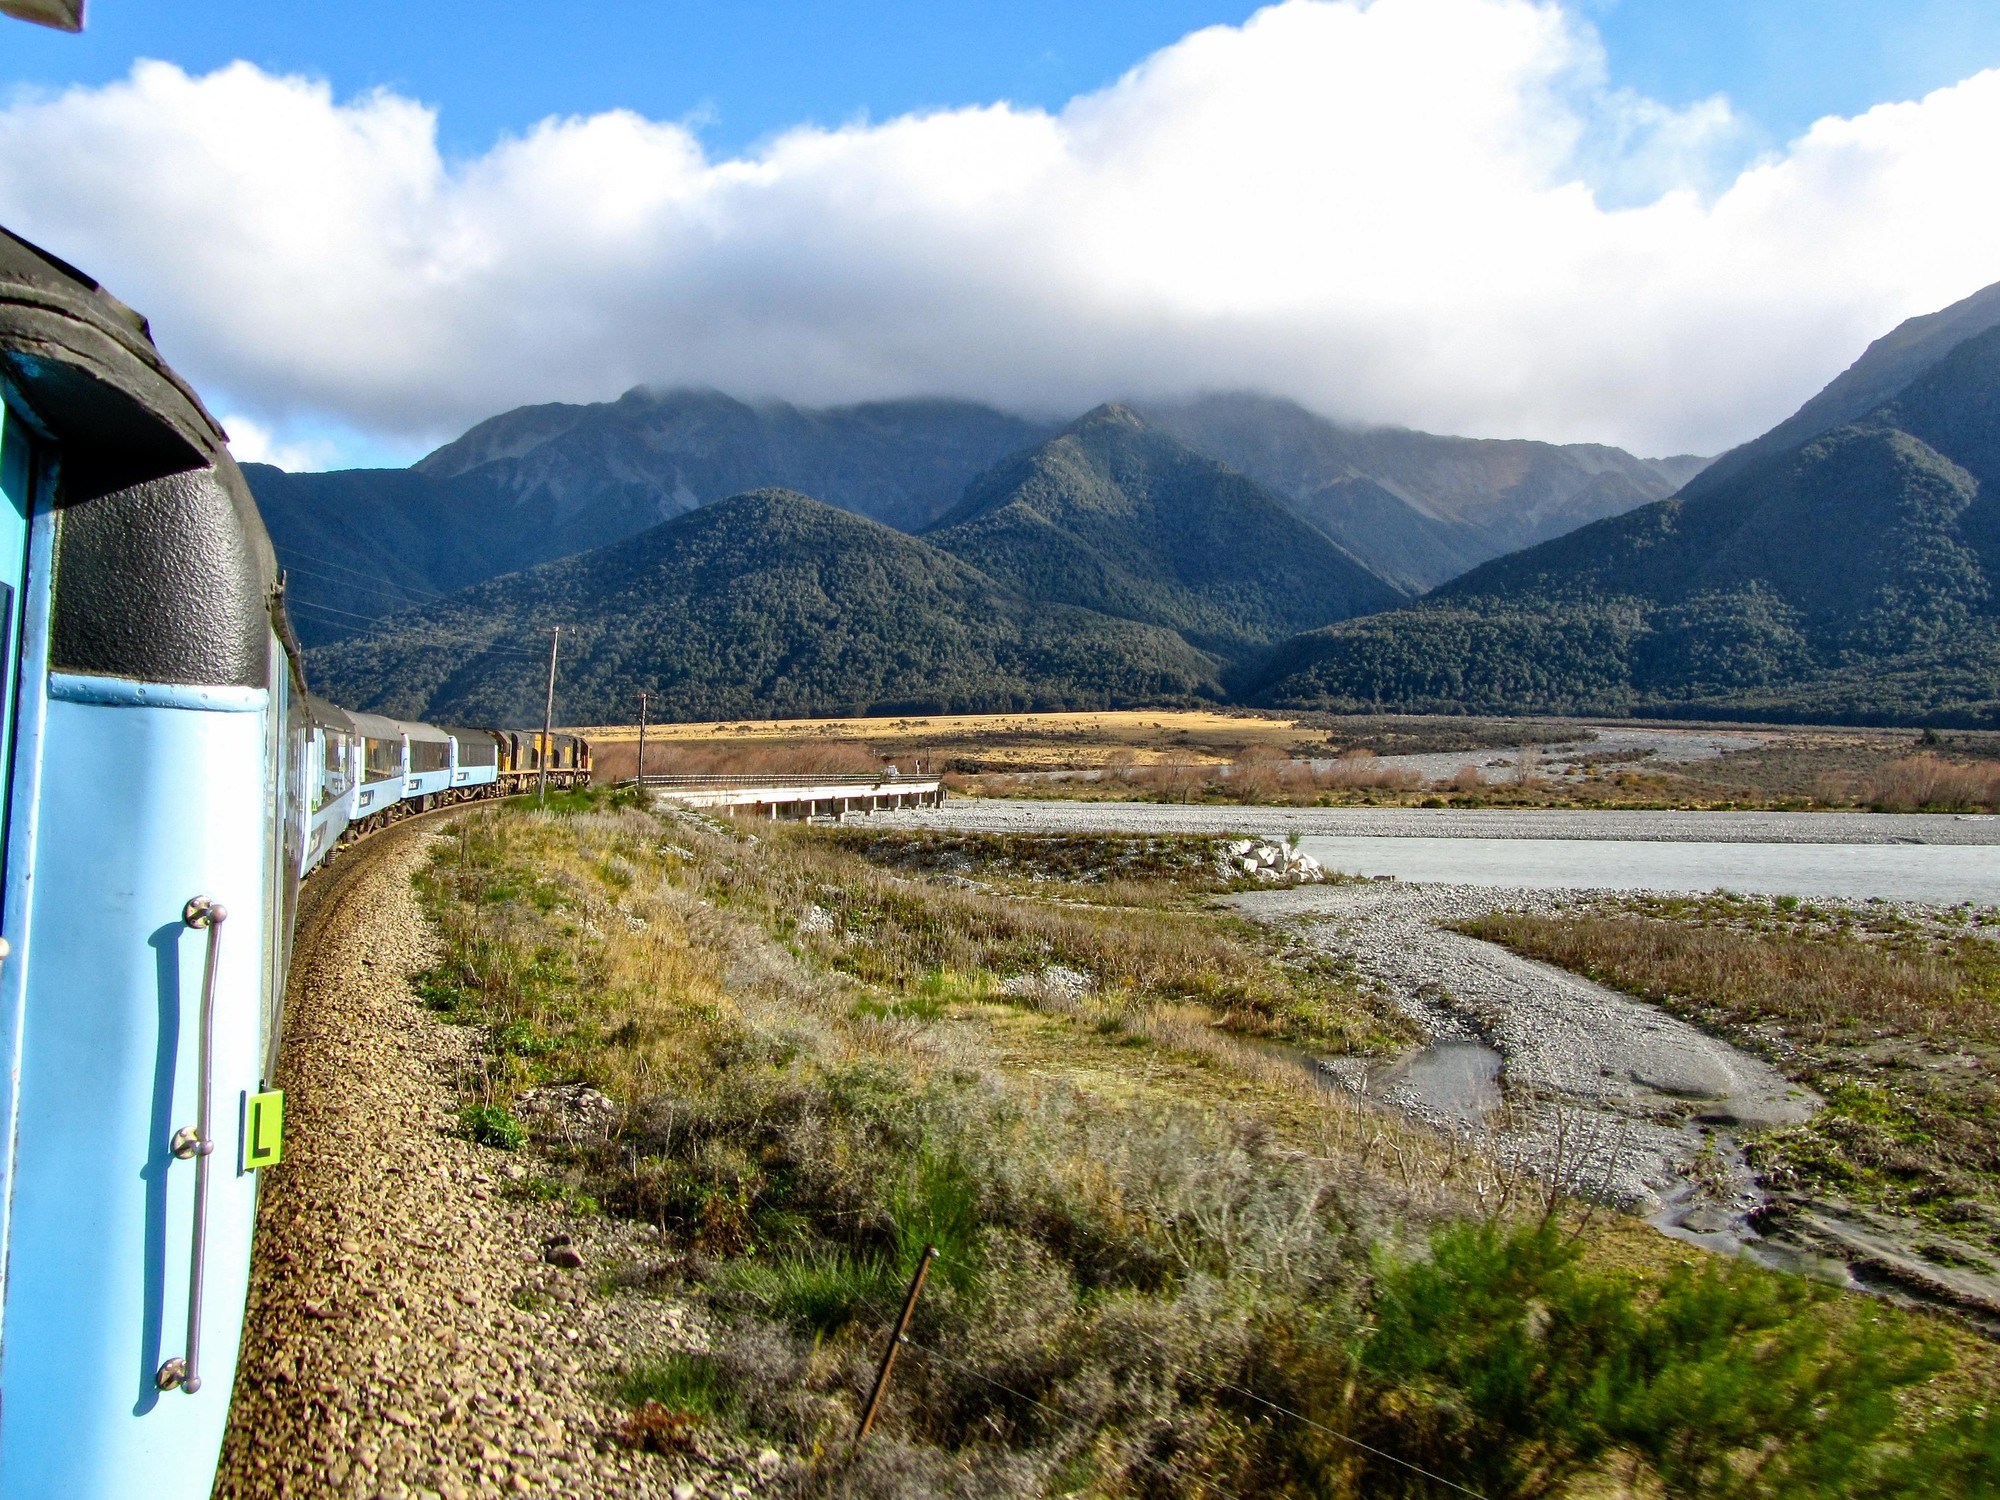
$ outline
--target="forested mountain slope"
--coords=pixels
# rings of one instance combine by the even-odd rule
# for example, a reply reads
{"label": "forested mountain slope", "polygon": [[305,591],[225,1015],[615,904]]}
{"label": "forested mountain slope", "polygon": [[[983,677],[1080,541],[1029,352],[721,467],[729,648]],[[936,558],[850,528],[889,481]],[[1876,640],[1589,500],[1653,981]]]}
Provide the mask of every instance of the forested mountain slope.
{"label": "forested mountain slope", "polygon": [[570,723],[631,719],[642,688],[662,719],[1073,708],[1166,703],[1219,694],[1215,662],[1169,631],[1076,608],[1029,601],[929,543],[793,492],[763,489],[724,500],[605,547],[484,583],[309,654],[314,687],[351,706],[443,721],[523,723],[539,719],[548,629],[562,624],[561,712]]}
{"label": "forested mountain slope", "polygon": [[1305,635],[1282,646],[1263,666],[1251,691],[1267,703],[1458,710],[1642,712],[1875,722],[2000,723],[2000,325],[1939,352],[1884,403],[1788,446],[1758,445],[1729,474],[1691,484],[1682,494],[1482,566],[1415,606]]}
{"label": "forested mountain slope", "polygon": [[813,411],[777,402],[753,405],[710,392],[634,390],[613,403],[524,407],[483,422],[409,469],[289,474],[262,464],[245,466],[282,562],[292,569],[298,628],[307,642],[324,642],[366,627],[367,618],[485,579],[615,542],[714,500],[764,486],[788,487],[903,529],[917,529],[956,503],[967,483],[999,459],[1046,436],[1052,427],[968,402],[911,399]]}
{"label": "forested mountain slope", "polygon": [[1402,428],[1368,428],[1337,423],[1282,399],[1234,392],[1144,409],[1148,419],[1281,495],[1302,515],[1383,574],[1414,592],[1432,588],[1478,563],[1671,494],[1702,467],[1700,458],[1641,459],[1612,446],[1446,437]]}
{"label": "forested mountain slope", "polygon": [[1125,407],[1108,405],[1091,412],[1051,439],[984,474],[925,538],[1032,599],[1075,605],[1176,630],[1196,647],[1239,658],[1303,628],[1389,607],[1406,596],[1254,482],[1195,451]]}

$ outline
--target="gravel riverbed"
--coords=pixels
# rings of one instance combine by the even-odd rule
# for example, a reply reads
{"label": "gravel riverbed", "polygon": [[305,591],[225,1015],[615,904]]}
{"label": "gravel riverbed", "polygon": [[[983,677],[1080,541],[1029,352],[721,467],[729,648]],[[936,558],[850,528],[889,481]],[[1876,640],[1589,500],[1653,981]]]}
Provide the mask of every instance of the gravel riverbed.
{"label": "gravel riverbed", "polygon": [[1895,844],[2000,845],[2000,815],[1561,809],[1356,808],[1190,805],[1133,802],[958,798],[940,808],[871,814],[871,824],[970,832],[1025,833],[1103,832],[1300,834],[1304,836],[1539,839],[1799,844]]}
{"label": "gravel riverbed", "polygon": [[1499,1092],[1490,1102],[1466,1096],[1463,1066],[1444,1068],[1441,1079],[1409,1064],[1360,1072],[1333,1062],[1327,1071],[1383,1102],[1450,1128],[1477,1127],[1541,1170],[1557,1169],[1575,1187],[1693,1235],[1743,1236],[1743,1222],[1762,1200],[1735,1158],[1741,1133],[1807,1118],[1819,1102],[1762,1061],[1639,1000],[1450,930],[1445,925],[1500,908],[1556,911],[1577,898],[1550,892],[1384,882],[1248,893],[1232,899],[1249,916],[1296,925],[1311,941],[1342,956],[1416,1021],[1450,1059],[1461,1055],[1452,1045],[1477,1042],[1497,1053]]}
{"label": "gravel riverbed", "polygon": [[[410,825],[380,833],[307,885],[278,1080],[288,1099],[286,1158],[264,1181],[246,1336],[217,1491],[219,1500],[333,1496],[377,1500],[503,1495],[669,1497],[752,1495],[780,1465],[780,1455],[716,1443],[668,1459],[630,1450],[615,1438],[626,1411],[608,1399],[607,1382],[626,1363],[706,1343],[695,1311],[667,1297],[619,1289],[611,1279],[660,1257],[645,1230],[596,1216],[566,1215],[508,1192],[533,1161],[455,1137],[457,1084],[470,1060],[474,1033],[444,1023],[414,999],[411,977],[435,960],[434,942],[410,885],[435,833]],[[551,1265],[550,1246],[573,1247],[582,1267]]]}

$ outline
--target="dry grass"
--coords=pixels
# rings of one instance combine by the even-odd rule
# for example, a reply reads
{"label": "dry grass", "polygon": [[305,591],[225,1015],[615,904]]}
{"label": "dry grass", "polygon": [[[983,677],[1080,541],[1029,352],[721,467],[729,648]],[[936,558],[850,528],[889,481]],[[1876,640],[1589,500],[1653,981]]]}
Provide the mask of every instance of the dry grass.
{"label": "dry grass", "polygon": [[[730,744],[671,738],[657,741],[649,730],[645,766],[648,775],[868,775],[880,772],[888,761],[861,744],[837,740],[815,743]],[[638,743],[635,737],[592,741],[593,779],[600,784],[620,782],[638,774]]]}
{"label": "dry grass", "polygon": [[[1779,1022],[1788,1036],[1820,1045],[1861,1042],[1892,1034],[1938,1041],[1960,1038],[1994,1041],[1996,1019],[1992,999],[1966,983],[1966,964],[1957,954],[1890,952],[1863,941],[1737,931],[1709,924],[1635,915],[1545,917],[1527,914],[1499,914],[1466,923],[1466,931],[1655,999],[1672,999],[1718,1029],[1749,1030]],[[1980,939],[1966,938],[1970,954],[1990,946]]]}
{"label": "dry grass", "polygon": [[[648,770],[660,772],[801,774],[873,770],[888,762],[948,770],[955,789],[965,794],[1289,804],[1413,804],[1487,806],[1876,808],[1897,811],[2000,807],[2000,736],[1973,732],[1919,737],[1888,730],[1784,730],[1763,748],[1676,767],[1652,762],[1638,752],[1585,755],[1587,776],[1552,780],[1539,774],[1533,758],[1499,782],[1483,780],[1475,767],[1430,786],[1400,767],[1372,764],[1378,755],[1577,742],[1591,737],[1591,726],[1573,721],[1459,719],[1455,717],[1286,715],[1176,710],[1088,713],[675,723],[648,727]],[[628,777],[636,767],[636,724],[577,729],[593,741],[599,783]],[[1098,779],[1050,779],[1066,770],[1103,773]]]}
{"label": "dry grass", "polygon": [[1065,987],[1089,994],[1092,1006],[1106,1018],[1131,1018],[1160,1004],[1198,1007],[1206,1025],[1344,1051],[1377,1050],[1413,1039],[1406,1022],[1383,1000],[1354,986],[1348,974],[1315,947],[1284,941],[1254,923],[1222,913],[1037,900],[939,882],[907,880],[849,852],[848,840],[789,829],[770,839],[755,864],[726,886],[733,900],[762,909],[772,926],[822,963],[871,983],[911,989],[950,974],[957,985],[988,993],[1012,984],[1020,993],[1045,993],[1051,969],[1079,975]]}
{"label": "dry grass", "polygon": [[[547,1143],[561,1194],[659,1224],[677,1255],[627,1282],[673,1281],[705,1304],[714,1344],[631,1373],[629,1442],[670,1448],[711,1422],[738,1425],[810,1457],[785,1480],[792,1492],[852,1496],[1348,1497],[1432,1493],[1408,1462],[1490,1495],[1765,1495],[1843,1492],[1848,1473],[1878,1496],[1966,1494],[1992,1423],[1954,1407],[1903,1408],[1895,1396],[1945,1363],[1906,1319],[1740,1267],[1636,1275],[1597,1267],[1554,1226],[1511,1228],[1490,1166],[1469,1150],[1373,1116],[1213,1025],[1214,1009],[1177,996],[1281,997],[1300,980],[1248,933],[1183,912],[1076,910],[898,877],[803,835],[762,839],[696,819],[605,808],[569,816],[489,809],[461,819],[423,880],[450,956],[425,986],[430,1003],[489,1037],[475,1098],[503,1112],[526,1086],[581,1078],[613,1096],[618,1118],[597,1138]],[[900,1280],[926,1241],[943,1249],[877,1440],[852,1463],[844,1447]],[[1062,958],[1088,969],[1095,987],[1006,995],[987,980],[1047,975]],[[1927,1456],[1918,1486],[1894,1467],[1915,1443]]]}
{"label": "dry grass", "polygon": [[2000,809],[2000,761],[1962,762],[1927,753],[1895,761],[1867,781],[1859,799],[1882,811]]}
{"label": "dry grass", "polygon": [[[854,744],[888,760],[923,755],[938,764],[980,769],[1039,769],[1101,766],[1119,761],[1146,763],[1179,755],[1210,763],[1224,762],[1251,745],[1267,745],[1282,750],[1325,743],[1325,735],[1301,728],[1293,717],[1183,710],[1122,711],[657,724],[648,728],[649,766],[652,744],[685,744],[726,755],[774,747],[790,750],[834,743]],[[597,746],[616,746],[638,737],[636,724],[576,728]]]}

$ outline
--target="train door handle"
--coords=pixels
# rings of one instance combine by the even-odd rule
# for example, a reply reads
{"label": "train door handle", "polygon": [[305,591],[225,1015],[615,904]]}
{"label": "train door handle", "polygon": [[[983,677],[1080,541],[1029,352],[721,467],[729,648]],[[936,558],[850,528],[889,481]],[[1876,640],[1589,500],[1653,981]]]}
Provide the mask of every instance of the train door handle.
{"label": "train door handle", "polygon": [[212,1059],[214,1008],[220,929],[228,914],[225,906],[199,895],[185,904],[182,919],[189,928],[206,930],[207,938],[199,1020],[197,1124],[177,1130],[169,1146],[176,1159],[194,1160],[196,1173],[185,1355],[166,1359],[156,1373],[156,1384],[162,1391],[178,1389],[192,1395],[200,1389],[199,1357],[200,1329],[204,1284],[206,1226],[210,1163],[214,1148],[212,1129]]}

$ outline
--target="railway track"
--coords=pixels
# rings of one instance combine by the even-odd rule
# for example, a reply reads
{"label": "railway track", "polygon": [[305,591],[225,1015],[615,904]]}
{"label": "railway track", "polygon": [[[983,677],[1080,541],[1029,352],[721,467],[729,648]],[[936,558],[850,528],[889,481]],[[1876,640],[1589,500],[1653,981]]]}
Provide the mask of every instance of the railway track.
{"label": "railway track", "polygon": [[[458,1085],[475,1062],[476,1033],[444,1022],[414,999],[410,980],[438,956],[410,886],[432,837],[469,808],[458,805],[406,818],[352,847],[302,888],[279,1078],[288,1102],[286,1160],[268,1176],[259,1211],[249,1314],[215,1500],[556,1495],[584,1500],[726,1494],[735,1475],[705,1474],[692,1461],[675,1469],[618,1445],[611,1436],[624,1414],[603,1393],[622,1351],[645,1346],[658,1333],[623,1326],[632,1308],[591,1294],[589,1278],[545,1264],[539,1247],[560,1227],[600,1266],[645,1253],[633,1225],[558,1220],[547,1206],[507,1198],[505,1173],[527,1167],[457,1136]],[[671,1313],[651,1298],[636,1301],[649,1319]]]}

